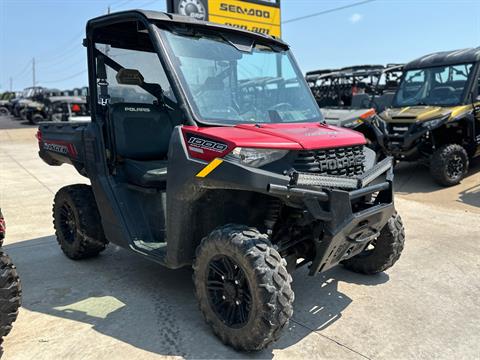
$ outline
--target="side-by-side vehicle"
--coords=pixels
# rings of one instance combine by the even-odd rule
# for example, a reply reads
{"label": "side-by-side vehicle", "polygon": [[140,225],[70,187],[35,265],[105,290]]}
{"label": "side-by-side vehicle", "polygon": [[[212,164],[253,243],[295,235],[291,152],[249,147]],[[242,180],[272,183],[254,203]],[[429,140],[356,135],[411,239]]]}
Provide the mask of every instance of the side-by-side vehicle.
{"label": "side-by-side vehicle", "polygon": [[111,242],[131,250],[172,269],[193,265],[196,295],[205,319],[222,341],[240,350],[259,350],[274,342],[287,326],[293,311],[292,271],[306,264],[312,276],[340,264],[353,271],[369,274],[385,271],[399,259],[404,243],[404,231],[401,219],[394,207],[392,185],[393,177],[391,157],[376,163],[374,151],[364,146],[367,140],[359,132],[327,125],[287,45],[282,41],[269,36],[165,13],[135,10],[106,15],[88,21],[85,43],[88,52],[89,92],[92,121],[88,123],[72,122],[50,122],[40,124],[38,135],[40,157],[50,165],[71,164],[92,183],[66,186],[55,194],[53,213],[56,235],[63,252],[73,260],[97,255]]}
{"label": "side-by-side vehicle", "polygon": [[433,179],[441,185],[448,186],[458,184],[468,172],[470,158],[480,155],[480,48],[475,48],[429,54],[407,64],[404,69],[404,74],[392,102],[392,107],[379,114],[376,120],[379,131],[378,140],[383,151],[401,161],[420,161],[429,166]]}
{"label": "side-by-side vehicle", "polygon": [[391,106],[392,100],[402,74],[403,64],[389,64],[385,65],[371,65],[351,66],[336,70],[320,70],[307,72],[306,77],[307,82],[321,110],[327,124],[349,128],[361,132],[366,138],[371,148],[378,152],[379,148],[372,122],[378,112],[382,111]]}

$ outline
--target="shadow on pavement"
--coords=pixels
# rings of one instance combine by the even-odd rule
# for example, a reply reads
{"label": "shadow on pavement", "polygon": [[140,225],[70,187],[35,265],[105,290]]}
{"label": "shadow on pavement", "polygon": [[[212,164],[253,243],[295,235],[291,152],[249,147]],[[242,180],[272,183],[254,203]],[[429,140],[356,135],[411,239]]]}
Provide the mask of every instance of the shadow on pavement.
{"label": "shadow on pavement", "polygon": [[[164,355],[176,355],[188,358],[245,358],[246,354],[235,351],[223,345],[213,334],[203,319],[194,296],[191,269],[169,270],[124,250],[111,246],[97,258],[80,261],[69,260],[61,253],[54,236],[47,236],[4,246],[15,260],[21,279],[24,293],[23,307],[31,311],[55,316],[88,324],[98,332],[146,351]],[[300,341],[312,331],[323,330],[342,317],[342,311],[353,301],[337,289],[339,281],[370,286],[388,282],[387,274],[370,277],[352,273],[338,267],[315,277],[307,277],[307,268],[295,272],[293,287],[296,294],[293,320],[279,341],[264,351],[248,354],[249,358],[273,358],[273,350],[286,348]],[[60,323],[55,331],[63,333],[62,327],[73,326],[68,323]]]}
{"label": "shadow on pavement", "polygon": [[9,115],[10,116],[0,116],[0,130],[9,129],[16,129],[33,128],[38,127],[38,125],[34,125],[29,122]]}
{"label": "shadow on pavement", "polygon": [[469,205],[475,206],[480,208],[480,182],[479,180],[479,184],[464,190],[459,193],[459,201]]}
{"label": "shadow on pavement", "polygon": [[[435,183],[430,174],[429,170],[426,166],[419,163],[409,163],[405,162],[397,165],[394,170],[395,174],[394,187],[396,192],[400,194],[423,193],[430,193],[439,190],[446,188]],[[475,176],[479,176],[480,170],[480,158],[478,157],[470,161],[470,168],[465,180]]]}

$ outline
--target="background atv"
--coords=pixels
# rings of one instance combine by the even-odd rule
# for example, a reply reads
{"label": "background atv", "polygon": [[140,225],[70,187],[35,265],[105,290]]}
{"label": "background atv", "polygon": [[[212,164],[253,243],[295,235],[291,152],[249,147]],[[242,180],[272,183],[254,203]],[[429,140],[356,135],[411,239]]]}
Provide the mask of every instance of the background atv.
{"label": "background atv", "polygon": [[404,245],[404,231],[400,216],[394,211],[391,158],[375,164],[375,153],[364,146],[365,136],[353,131],[326,125],[311,93],[286,44],[275,38],[230,27],[157,12],[127,11],[95,18],[88,22],[85,44],[89,55],[90,103],[94,107],[91,122],[41,123],[38,134],[40,157],[50,165],[71,164],[91,181],[91,185],[71,185],[60,189],[55,196],[53,213],[56,236],[63,251],[72,260],[98,255],[111,241],[170,268],[193,266],[195,292],[206,321],[223,342],[241,350],[260,350],[276,340],[287,326],[294,310],[291,271],[308,264],[310,276],[340,264],[354,271],[371,274],[386,270],[398,260]]}
{"label": "background atv", "polygon": [[60,90],[56,89],[44,89],[42,92],[37,94],[32,97],[30,102],[27,103],[23,112],[23,117],[27,120],[32,124],[37,124],[41,121],[44,121],[46,118],[46,111],[45,107],[50,103],[50,97],[58,96],[60,94]]}
{"label": "background atv", "polygon": [[15,98],[15,93],[13,92],[5,92],[0,95],[0,115],[1,115],[5,116],[10,114],[9,102],[14,98]]}
{"label": "background atv", "polygon": [[16,269],[8,255],[1,249],[5,236],[6,227],[3,215],[0,208],[0,358],[4,350],[1,347],[4,336],[8,335],[11,330],[13,322],[16,320],[21,302],[21,287],[18,275]]}
{"label": "background atv", "polygon": [[336,70],[322,70],[307,72],[306,79],[327,123],[332,125],[350,128],[363,133],[368,140],[372,149],[377,152],[381,150],[377,145],[376,134],[371,124],[377,112],[381,112],[390,105],[402,74],[403,65],[397,64],[390,64],[385,67],[381,65],[368,65],[348,67]]}
{"label": "background atv", "polygon": [[28,87],[30,88],[25,88],[20,97],[11,100],[11,106],[12,110],[11,113],[17,118],[21,119],[26,120],[26,109],[29,104],[34,101],[36,97],[42,94],[46,90],[42,87]]}
{"label": "background atv", "polygon": [[468,172],[469,159],[480,155],[480,92],[480,48],[475,48],[427,55],[411,62],[405,66],[405,73],[393,101],[393,107],[382,112],[376,119],[379,143],[386,153],[402,161],[420,161],[430,167],[431,174],[435,181],[442,185],[447,186],[458,184]]}

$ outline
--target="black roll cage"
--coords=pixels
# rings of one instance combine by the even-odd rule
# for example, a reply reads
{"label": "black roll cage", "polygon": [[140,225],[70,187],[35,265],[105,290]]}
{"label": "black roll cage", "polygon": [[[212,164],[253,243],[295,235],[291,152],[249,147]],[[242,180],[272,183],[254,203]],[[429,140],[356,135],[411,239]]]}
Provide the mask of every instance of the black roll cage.
{"label": "black roll cage", "polygon": [[[461,98],[458,104],[453,106],[467,105],[475,103],[473,99],[480,94],[477,93],[478,89],[474,85],[478,80],[480,76],[480,61],[474,61],[470,62],[449,63],[441,64],[443,63],[436,64],[429,67],[428,68],[448,66],[454,66],[459,65],[472,64],[473,66],[468,78]],[[408,67],[404,66],[403,73],[399,81],[399,86],[395,94],[395,98],[398,91],[401,83],[404,81],[406,74],[409,71],[421,70],[427,68],[426,66],[417,68],[413,67]]]}
{"label": "black roll cage", "polygon": [[187,17],[164,13],[138,10],[131,10],[102,16],[89,20],[86,27],[86,38],[83,45],[87,47],[89,86],[90,90],[89,95],[92,106],[91,116],[93,122],[102,122],[104,115],[104,107],[98,103],[96,56],[98,51],[95,47],[97,31],[108,26],[122,23],[135,22],[143,26],[150,41],[153,46],[153,51],[157,53],[158,57],[177,100],[179,109],[183,111],[186,124],[196,126],[199,122],[193,112],[192,107],[185,92],[180,76],[176,72],[171,55],[168,51],[159,31],[156,25],[162,25],[168,28],[174,26],[186,30],[193,27],[206,31],[219,31],[232,34],[240,34],[269,45],[289,50],[288,45],[279,39],[266,35],[255,33],[218,24],[200,21]]}

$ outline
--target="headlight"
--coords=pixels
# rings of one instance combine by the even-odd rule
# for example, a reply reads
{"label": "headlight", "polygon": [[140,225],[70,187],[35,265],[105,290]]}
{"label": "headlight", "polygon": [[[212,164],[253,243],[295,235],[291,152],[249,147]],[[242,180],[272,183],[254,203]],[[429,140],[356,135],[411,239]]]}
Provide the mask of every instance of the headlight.
{"label": "headlight", "polygon": [[382,129],[386,128],[386,122],[378,115],[374,117],[373,122],[374,125]]}
{"label": "headlight", "polygon": [[421,124],[421,126],[428,129],[429,130],[431,130],[437,127],[445,121],[448,117],[449,116],[445,117],[444,117],[432,120],[426,121]]}
{"label": "headlight", "polygon": [[225,158],[232,158],[244,165],[254,167],[260,167],[267,164],[278,160],[285,156],[288,152],[288,150],[266,149],[249,148],[245,148],[237,147]]}
{"label": "headlight", "polygon": [[364,122],[360,119],[357,119],[350,121],[343,124],[343,127],[350,128],[352,128],[359,125],[363,123]]}

